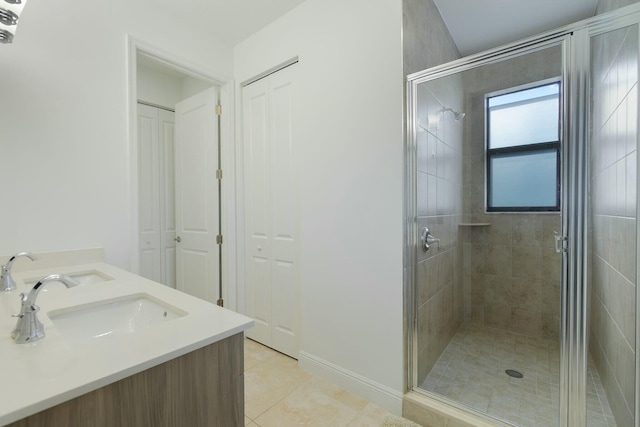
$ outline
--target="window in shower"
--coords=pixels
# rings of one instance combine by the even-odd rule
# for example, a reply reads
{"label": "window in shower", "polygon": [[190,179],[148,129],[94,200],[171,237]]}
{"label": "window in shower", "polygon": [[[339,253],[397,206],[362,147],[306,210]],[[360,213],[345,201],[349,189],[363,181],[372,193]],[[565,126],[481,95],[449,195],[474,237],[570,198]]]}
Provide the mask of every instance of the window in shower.
{"label": "window in shower", "polygon": [[505,90],[486,95],[486,126],[487,212],[515,212],[560,211],[559,155],[560,145],[559,139],[560,95],[560,82],[555,80]]}

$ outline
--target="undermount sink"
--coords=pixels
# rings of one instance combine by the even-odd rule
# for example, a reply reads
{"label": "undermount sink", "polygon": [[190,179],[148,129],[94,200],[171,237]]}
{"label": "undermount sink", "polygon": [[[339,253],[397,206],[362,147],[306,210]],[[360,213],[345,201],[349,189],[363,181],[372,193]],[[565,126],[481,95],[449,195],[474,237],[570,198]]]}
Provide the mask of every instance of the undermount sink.
{"label": "undermount sink", "polygon": [[49,311],[48,316],[63,337],[76,341],[87,341],[113,335],[124,335],[132,333],[185,316],[186,312],[163,302],[148,294],[140,293],[57,310]]}
{"label": "undermount sink", "polygon": [[[81,285],[85,285],[110,281],[114,280],[113,278],[97,270],[92,270],[88,271],[84,271],[65,274],[78,281]],[[66,289],[66,286],[61,283],[56,282],[52,282],[42,289],[42,293],[56,289]],[[30,287],[36,284],[42,278],[31,278],[25,280],[25,284]]]}

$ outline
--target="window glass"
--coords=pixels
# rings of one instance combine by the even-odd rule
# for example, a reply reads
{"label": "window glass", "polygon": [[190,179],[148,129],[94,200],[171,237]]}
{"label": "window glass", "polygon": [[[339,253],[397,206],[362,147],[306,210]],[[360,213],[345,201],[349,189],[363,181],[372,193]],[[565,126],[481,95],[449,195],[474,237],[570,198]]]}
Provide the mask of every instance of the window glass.
{"label": "window glass", "polygon": [[560,82],[551,83],[524,89],[515,88],[510,92],[486,96],[487,122],[487,210],[491,212],[502,211],[559,211],[559,152]]}
{"label": "window glass", "polygon": [[554,141],[558,141],[559,93],[559,84],[553,84],[488,98],[489,130],[489,148],[496,148],[531,144]]}
{"label": "window glass", "polygon": [[557,177],[556,171],[557,161],[557,149],[551,149],[535,152],[510,153],[492,156],[490,165],[492,188],[490,192],[490,206],[495,208],[506,207],[556,207],[556,199]]}

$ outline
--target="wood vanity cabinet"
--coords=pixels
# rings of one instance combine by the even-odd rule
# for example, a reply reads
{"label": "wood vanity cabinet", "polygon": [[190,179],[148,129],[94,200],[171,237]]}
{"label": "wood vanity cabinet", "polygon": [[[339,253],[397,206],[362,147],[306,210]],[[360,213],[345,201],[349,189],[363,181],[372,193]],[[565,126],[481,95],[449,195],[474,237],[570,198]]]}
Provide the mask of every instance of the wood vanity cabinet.
{"label": "wood vanity cabinet", "polygon": [[243,332],[230,337],[113,383],[10,424],[9,427],[183,427],[227,427],[244,426],[244,383]]}

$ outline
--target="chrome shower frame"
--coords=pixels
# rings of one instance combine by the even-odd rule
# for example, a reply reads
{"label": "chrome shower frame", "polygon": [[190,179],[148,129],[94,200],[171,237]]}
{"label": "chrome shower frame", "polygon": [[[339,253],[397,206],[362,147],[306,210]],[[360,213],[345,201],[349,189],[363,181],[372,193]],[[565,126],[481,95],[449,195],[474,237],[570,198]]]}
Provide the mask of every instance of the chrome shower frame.
{"label": "chrome shower frame", "polygon": [[[409,75],[406,80],[406,101],[404,214],[404,264],[405,268],[404,287],[405,391],[450,409],[450,413],[466,418],[470,416],[480,421],[510,425],[443,396],[417,389],[417,314],[415,285],[419,240],[416,210],[417,204],[416,181],[417,162],[416,155],[417,129],[417,89],[419,84],[496,62],[559,45],[563,51],[562,92],[563,118],[562,122],[561,173],[562,185],[561,194],[562,236],[566,236],[568,251],[564,253],[562,261],[560,348],[560,426],[581,427],[586,426],[586,378],[588,347],[588,265],[590,216],[589,211],[589,154],[590,99],[589,95],[590,63],[590,41],[592,37],[627,26],[640,24],[640,4],[635,4],[530,38]],[[638,356],[640,348],[640,286],[636,286],[636,324],[635,421],[640,422],[640,360]],[[640,278],[640,263],[636,262],[637,277]],[[637,247],[640,247],[640,234],[636,230]]]}

